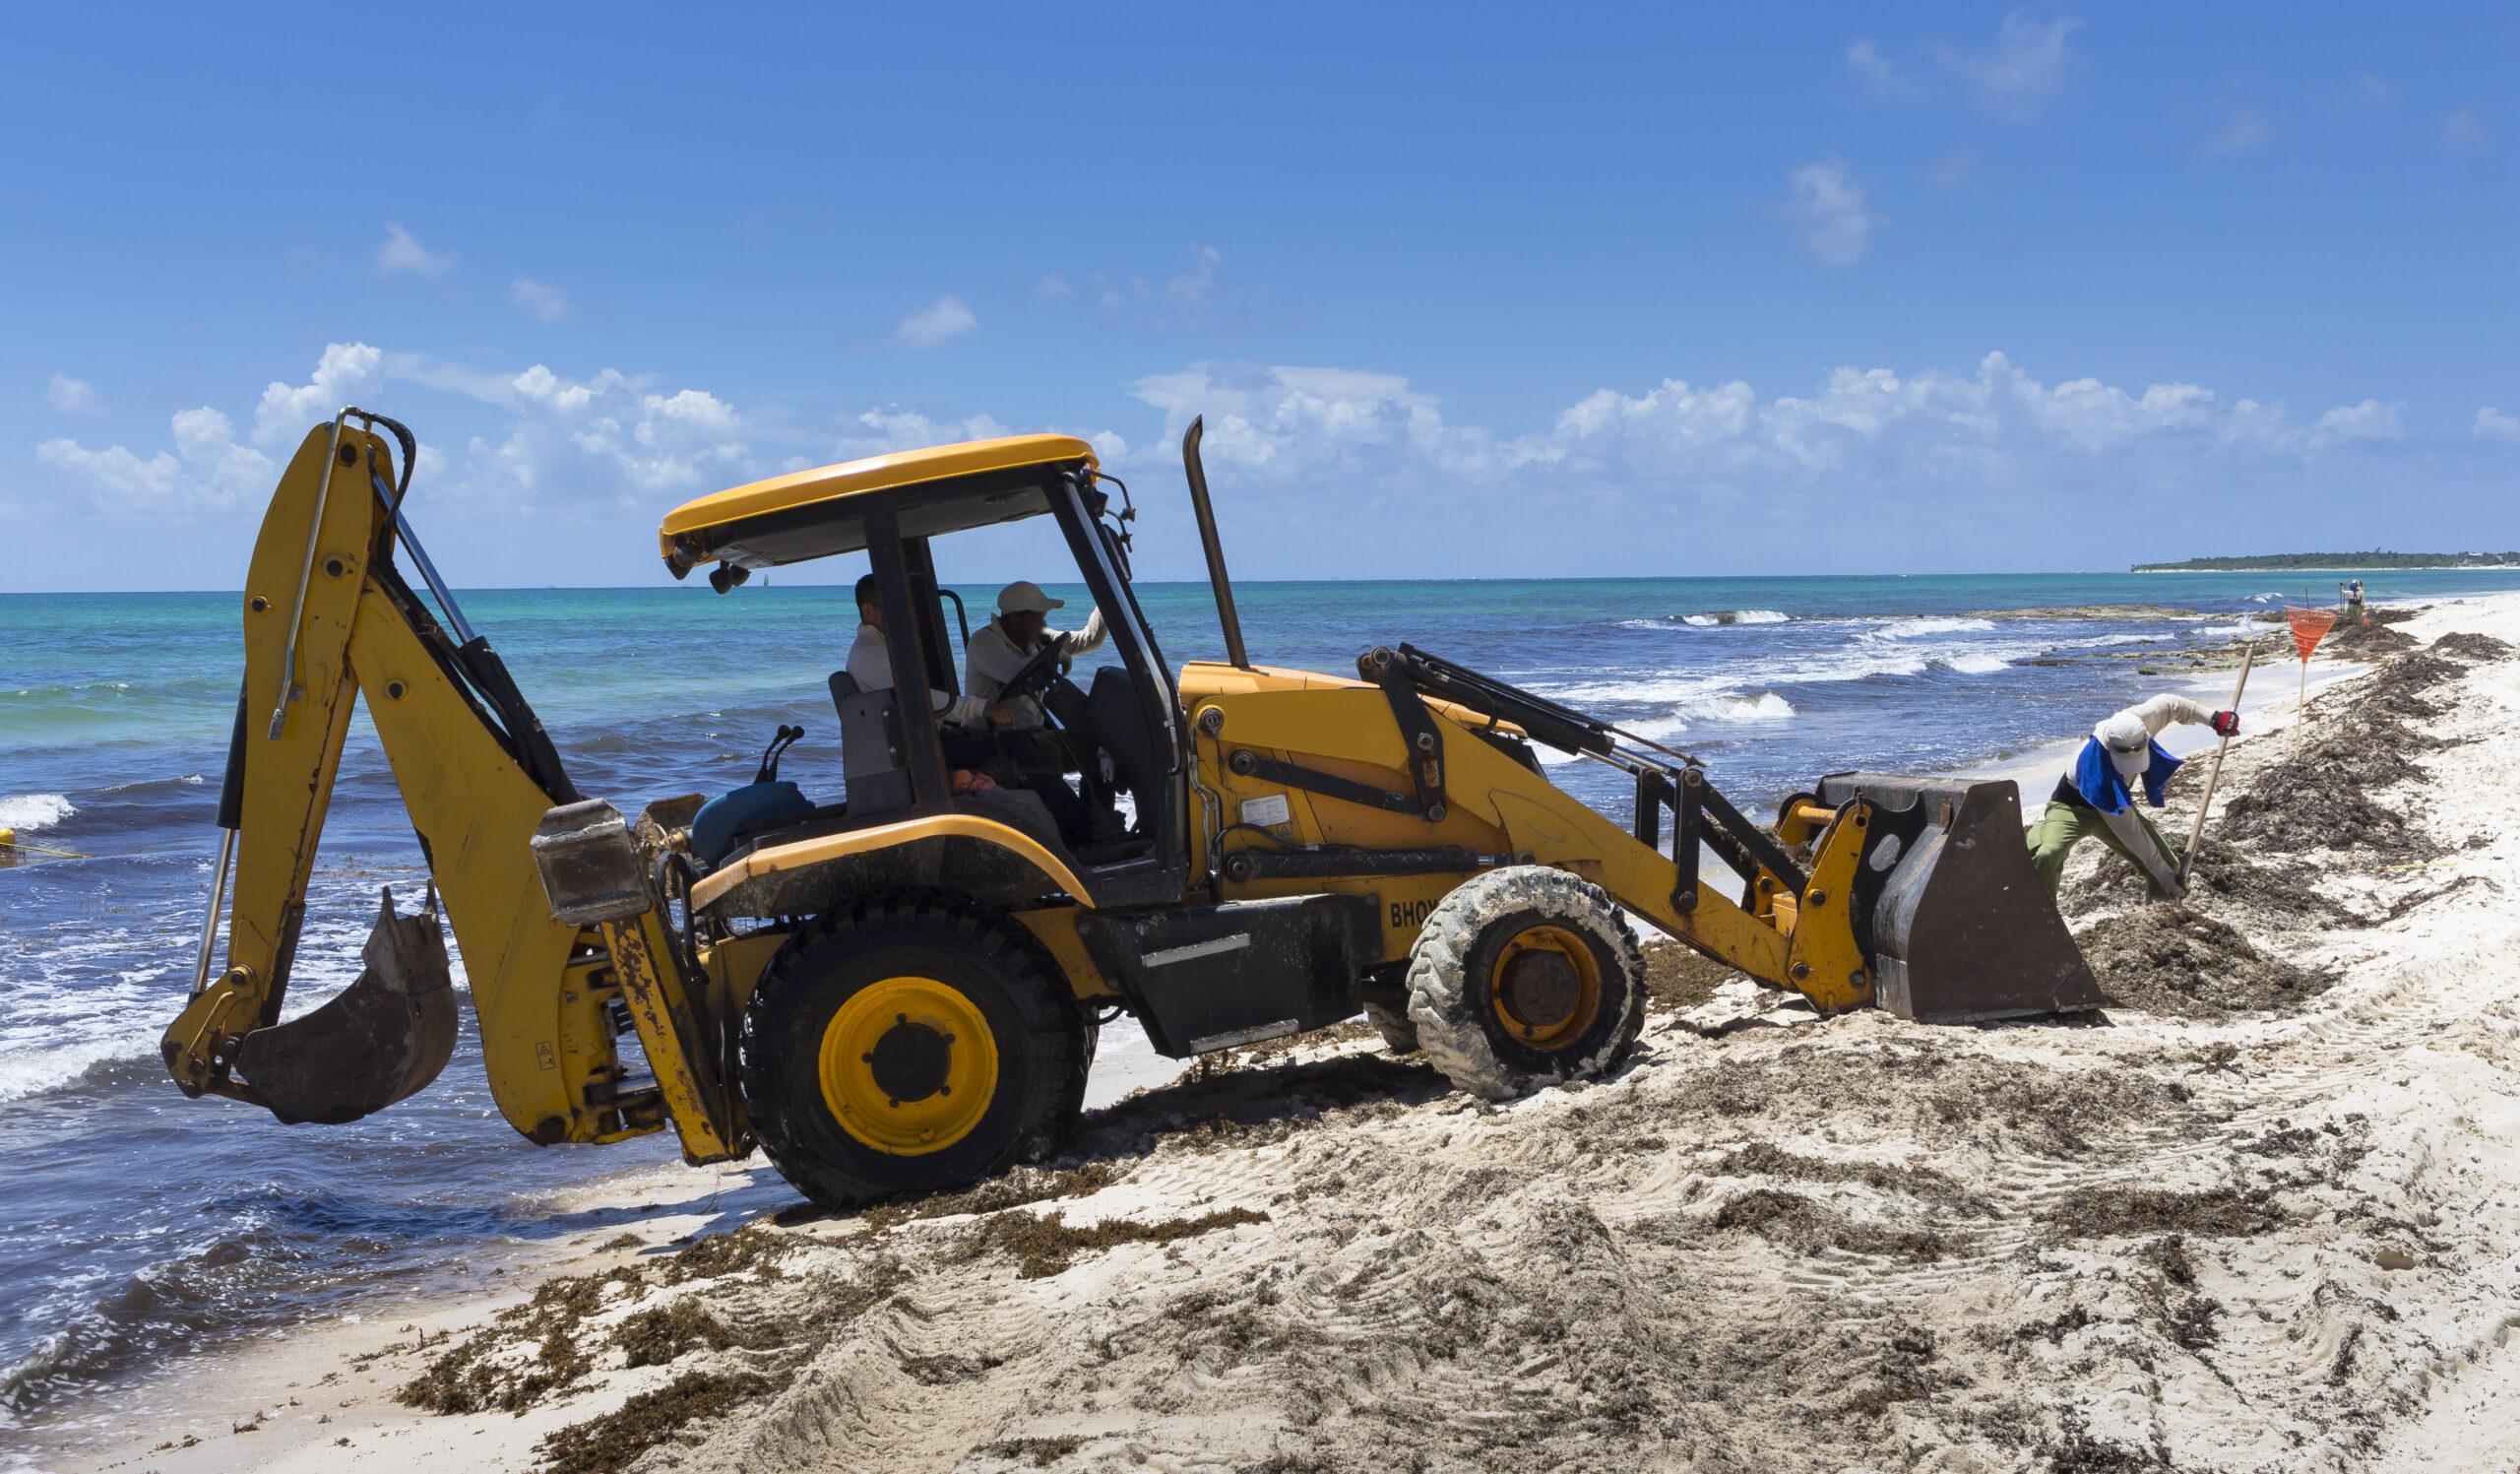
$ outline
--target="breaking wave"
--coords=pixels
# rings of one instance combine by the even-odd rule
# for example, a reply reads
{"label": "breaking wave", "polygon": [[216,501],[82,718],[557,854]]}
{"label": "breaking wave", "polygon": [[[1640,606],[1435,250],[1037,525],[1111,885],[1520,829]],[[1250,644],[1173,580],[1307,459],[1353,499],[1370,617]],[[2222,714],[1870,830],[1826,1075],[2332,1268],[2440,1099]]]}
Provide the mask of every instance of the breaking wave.
{"label": "breaking wave", "polygon": [[1741,610],[1724,610],[1685,614],[1677,617],[1685,624],[1702,627],[1742,624],[1766,624],[1790,622],[1792,616],[1782,611],[1770,609],[1745,609]]}
{"label": "breaking wave", "polygon": [[56,825],[76,811],[75,805],[63,795],[49,793],[0,798],[0,829],[14,829],[23,833],[32,833]]}
{"label": "breaking wave", "polygon": [[1876,628],[1867,631],[1860,637],[1869,640],[1901,640],[1932,635],[1991,632],[1995,627],[1991,620],[1979,617],[1911,616],[1882,620]]}
{"label": "breaking wave", "polygon": [[[1628,734],[1654,741],[1668,741],[1715,727],[1781,724],[1794,718],[1797,711],[1787,698],[1772,690],[1749,692],[1732,690],[1706,693],[1682,699],[1663,715],[1617,720],[1615,725]],[[1544,763],[1574,762],[1574,756],[1544,746],[1537,749]]]}
{"label": "breaking wave", "polygon": [[2002,656],[1989,653],[1960,653],[1936,657],[1933,663],[1957,673],[1972,674],[1989,673],[2007,669],[2012,662]]}

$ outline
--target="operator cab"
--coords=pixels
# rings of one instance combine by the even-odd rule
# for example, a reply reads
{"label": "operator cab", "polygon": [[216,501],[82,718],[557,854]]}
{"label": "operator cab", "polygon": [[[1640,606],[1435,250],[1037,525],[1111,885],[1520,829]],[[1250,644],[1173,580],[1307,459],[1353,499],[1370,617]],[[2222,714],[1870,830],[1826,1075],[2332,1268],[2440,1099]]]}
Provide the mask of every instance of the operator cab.
{"label": "operator cab", "polygon": [[[725,595],[760,570],[863,551],[890,670],[890,689],[866,689],[840,665],[858,626],[855,612],[802,637],[828,646],[834,668],[828,686],[842,740],[846,801],[818,806],[777,776],[776,740],[751,784],[707,805],[693,824],[693,847],[705,871],[747,870],[735,884],[712,883],[713,897],[756,916],[819,911],[818,892],[863,891],[869,879],[1002,895],[1064,869],[1098,906],[1176,894],[1186,867],[1185,735],[1174,682],[1131,590],[1126,501],[1115,514],[1091,445],[1070,437],[1034,434],[891,454],[785,476],[702,497],[670,512],[660,529],[662,556],[678,579],[712,562],[711,586]],[[1074,781],[1024,763],[1001,733],[946,722],[961,685],[954,652],[972,633],[961,597],[938,578],[934,543],[959,532],[1050,517],[1108,630],[1112,663],[1072,680],[1055,642],[1014,676],[998,699],[1033,695],[1078,760]],[[974,825],[945,822],[958,816],[1016,831],[1048,858],[1028,875]],[[881,828],[888,842],[852,850],[845,837]],[[997,786],[974,792],[973,772],[986,772]]]}

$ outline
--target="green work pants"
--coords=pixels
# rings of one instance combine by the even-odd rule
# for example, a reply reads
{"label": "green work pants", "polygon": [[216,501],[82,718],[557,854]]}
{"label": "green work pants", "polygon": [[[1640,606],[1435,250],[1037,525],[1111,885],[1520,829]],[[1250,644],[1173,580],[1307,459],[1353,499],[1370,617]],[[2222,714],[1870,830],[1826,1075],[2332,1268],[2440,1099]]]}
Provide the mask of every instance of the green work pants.
{"label": "green work pants", "polygon": [[[2074,846],[2087,837],[2096,837],[2145,874],[2152,899],[2167,899],[2171,893],[2153,876],[2153,869],[2129,848],[2128,842],[2100,811],[2051,800],[2029,837],[2034,866],[2050,896],[2058,891],[2065,863]],[[2131,805],[2126,813],[2157,853],[2158,867],[2174,877],[2179,867],[2176,854],[2140,807]]]}

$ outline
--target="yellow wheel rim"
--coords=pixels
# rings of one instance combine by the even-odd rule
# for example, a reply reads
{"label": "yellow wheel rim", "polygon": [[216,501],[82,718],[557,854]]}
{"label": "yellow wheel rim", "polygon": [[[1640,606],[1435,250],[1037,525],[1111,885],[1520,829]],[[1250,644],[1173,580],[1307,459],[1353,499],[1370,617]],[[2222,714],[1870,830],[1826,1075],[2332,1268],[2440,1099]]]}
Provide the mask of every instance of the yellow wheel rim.
{"label": "yellow wheel rim", "polygon": [[819,1054],[819,1075],[825,1103],[842,1127],[858,1142],[894,1156],[918,1156],[945,1149],[967,1137],[988,1111],[998,1079],[998,1056],[992,1033],[975,1001],[947,983],[923,977],[895,977],[862,988],[840,1006],[825,1029]]}
{"label": "yellow wheel rim", "polygon": [[1511,938],[1498,953],[1488,981],[1492,1008],[1508,1036],[1530,1048],[1545,1051],[1561,1048],[1585,1036],[1598,1018],[1602,1003],[1602,976],[1596,953],[1583,937],[1567,929],[1546,925],[1530,928]]}

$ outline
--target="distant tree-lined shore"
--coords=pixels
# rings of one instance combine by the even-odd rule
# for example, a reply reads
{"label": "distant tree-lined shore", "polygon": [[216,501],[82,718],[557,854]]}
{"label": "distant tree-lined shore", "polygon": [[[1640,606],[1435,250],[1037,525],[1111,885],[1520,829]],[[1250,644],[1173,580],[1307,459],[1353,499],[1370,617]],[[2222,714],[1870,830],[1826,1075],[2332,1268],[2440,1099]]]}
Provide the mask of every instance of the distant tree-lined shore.
{"label": "distant tree-lined shore", "polygon": [[2130,569],[2134,572],[2199,571],[2252,571],[2454,568],[2488,566],[2520,566],[2520,551],[2417,553],[2370,550],[2354,552],[2314,552],[2197,558],[2167,562],[2138,563]]}

